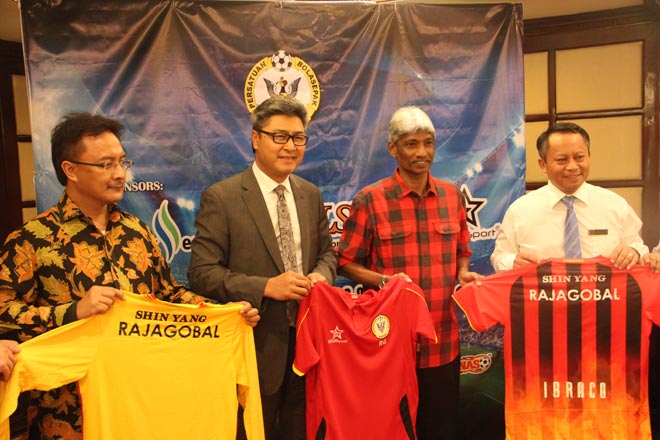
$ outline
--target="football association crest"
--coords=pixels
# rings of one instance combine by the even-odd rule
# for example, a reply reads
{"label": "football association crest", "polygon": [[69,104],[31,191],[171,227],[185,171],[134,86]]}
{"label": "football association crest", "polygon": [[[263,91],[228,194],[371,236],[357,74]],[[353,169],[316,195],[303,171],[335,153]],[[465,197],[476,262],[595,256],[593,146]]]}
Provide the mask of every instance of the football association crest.
{"label": "football association crest", "polygon": [[271,55],[261,59],[251,69],[245,82],[244,95],[246,106],[250,113],[263,101],[273,96],[290,96],[305,104],[310,119],[320,105],[320,85],[312,68],[303,60],[284,50],[279,50]]}
{"label": "football association crest", "polygon": [[388,336],[390,329],[390,322],[389,318],[385,315],[380,314],[376,316],[372,322],[372,327],[371,325],[372,332],[378,339],[382,339]]}

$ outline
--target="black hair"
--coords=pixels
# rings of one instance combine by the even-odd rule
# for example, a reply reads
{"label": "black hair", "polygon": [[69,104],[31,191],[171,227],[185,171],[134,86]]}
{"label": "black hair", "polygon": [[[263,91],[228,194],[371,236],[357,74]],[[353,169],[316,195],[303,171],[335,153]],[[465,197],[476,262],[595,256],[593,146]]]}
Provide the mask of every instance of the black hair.
{"label": "black hair", "polygon": [[80,112],[78,113],[70,113],[64,116],[59,124],[56,125],[51,132],[51,150],[52,160],[58,181],[64,186],[66,186],[67,178],[61,166],[62,162],[66,160],[76,160],[82,151],[81,139],[86,136],[96,136],[106,132],[112,132],[119,140],[124,130],[124,126],[118,121],[99,115],[93,115],[87,112]]}

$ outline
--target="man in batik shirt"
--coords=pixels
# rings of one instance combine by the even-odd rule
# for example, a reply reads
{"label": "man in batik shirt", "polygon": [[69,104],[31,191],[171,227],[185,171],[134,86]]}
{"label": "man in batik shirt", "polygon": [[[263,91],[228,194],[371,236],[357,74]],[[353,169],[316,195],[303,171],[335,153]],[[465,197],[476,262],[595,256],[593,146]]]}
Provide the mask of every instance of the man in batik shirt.
{"label": "man in batik shirt", "polygon": [[[120,209],[116,204],[122,198],[127,170],[134,164],[128,159],[119,139],[124,127],[118,121],[87,113],[78,113],[65,116],[62,122],[53,129],[51,138],[52,160],[59,182],[66,188],[58,203],[9,235],[0,252],[0,326],[17,328],[18,340],[23,341],[70,322],[108,311],[115,301],[123,299],[122,290],[143,294],[152,294],[160,299],[174,302],[197,303],[206,300],[176,282],[153,236],[146,225],[136,217]],[[28,410],[28,421],[31,438],[82,440],[82,416],[79,396],[75,383],[48,392],[32,391]],[[259,318],[256,310],[245,303],[242,313],[250,325],[255,325]]]}

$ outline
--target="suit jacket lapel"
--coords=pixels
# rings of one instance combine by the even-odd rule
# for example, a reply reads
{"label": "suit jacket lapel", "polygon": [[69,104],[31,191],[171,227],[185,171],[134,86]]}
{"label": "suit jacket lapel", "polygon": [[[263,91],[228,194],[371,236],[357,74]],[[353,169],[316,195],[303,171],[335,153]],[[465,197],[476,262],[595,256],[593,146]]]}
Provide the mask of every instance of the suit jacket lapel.
{"label": "suit jacket lapel", "polygon": [[251,167],[244,172],[241,184],[243,190],[242,197],[253,219],[270,255],[282,274],[284,271],[284,266],[275,234],[268,210],[264,199]]}
{"label": "suit jacket lapel", "polygon": [[294,175],[290,175],[290,179],[292,191],[296,204],[297,215],[300,228],[301,240],[303,274],[307,274],[310,269],[309,267],[310,245],[310,227],[311,222],[310,215],[311,210],[309,197],[302,189],[299,185]]}

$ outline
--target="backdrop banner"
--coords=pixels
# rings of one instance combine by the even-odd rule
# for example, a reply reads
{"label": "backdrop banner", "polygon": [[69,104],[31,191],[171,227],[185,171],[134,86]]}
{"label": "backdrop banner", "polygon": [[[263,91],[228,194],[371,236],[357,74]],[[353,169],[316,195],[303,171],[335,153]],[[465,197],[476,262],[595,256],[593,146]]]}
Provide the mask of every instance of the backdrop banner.
{"label": "backdrop banner", "polygon": [[[429,114],[436,128],[436,154],[431,173],[456,184],[465,196],[472,240],[473,270],[486,274],[493,272],[488,262],[497,230],[507,206],[525,191],[524,105],[523,86],[522,11],[520,4],[447,5],[387,2],[262,2],[147,0],[21,0],[25,55],[30,92],[38,211],[42,211],[55,204],[63,189],[56,180],[50,156],[50,131],[65,113],[73,111],[98,112],[121,121],[127,127],[123,142],[128,158],[134,160],[121,206],[150,224],[176,277],[184,283],[201,193],[209,184],[244,170],[252,161],[249,114],[260,102],[274,94],[287,94],[305,102],[312,117],[308,130],[310,140],[298,173],[322,189],[335,243],[340,237],[353,195],[364,186],[393,173],[396,164],[387,151],[387,126],[394,110],[403,105],[418,105]],[[477,391],[462,396],[471,409],[469,431],[486,426],[474,420],[494,418],[484,410],[492,405],[501,411],[503,393],[499,377],[501,333],[478,336],[462,329],[467,343],[463,365],[464,382]],[[359,290],[361,286],[346,285],[347,290]]]}

